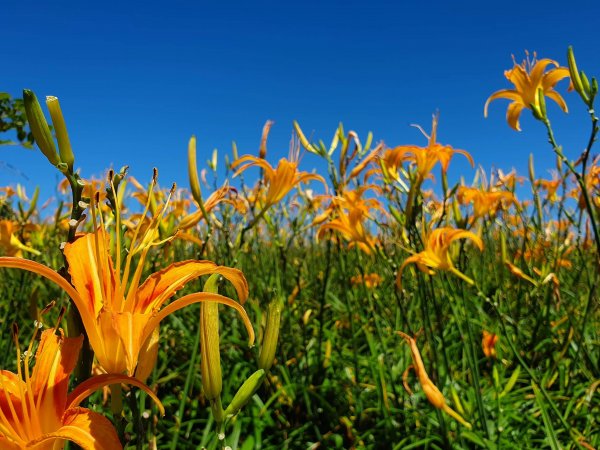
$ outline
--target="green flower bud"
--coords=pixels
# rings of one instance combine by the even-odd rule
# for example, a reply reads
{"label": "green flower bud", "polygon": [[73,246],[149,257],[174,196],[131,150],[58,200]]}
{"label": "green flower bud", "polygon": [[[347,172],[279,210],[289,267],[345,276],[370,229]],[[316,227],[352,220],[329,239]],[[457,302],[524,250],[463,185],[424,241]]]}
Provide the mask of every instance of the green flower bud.
{"label": "green flower bud", "polygon": [[28,121],[35,140],[40,149],[52,165],[56,166],[60,161],[52,135],[45,117],[38,100],[34,93],[30,90],[25,89],[23,92],[24,105]]}
{"label": "green flower bud", "polygon": [[[201,334],[201,367],[202,383],[205,396],[208,400],[212,400],[220,396],[222,388],[222,379],[220,359],[219,340],[219,322],[218,303],[214,302],[205,302],[201,304],[200,320]],[[204,292],[218,293],[218,288],[217,284],[219,275],[214,273],[207,281],[204,286]]]}
{"label": "green flower bud", "polygon": [[190,185],[191,192],[194,199],[199,205],[203,203],[202,197],[197,170],[196,155],[196,140],[195,136],[192,136],[189,141],[188,148],[188,174]]}
{"label": "green flower bud", "polygon": [[305,136],[300,127],[297,121],[293,120],[293,126],[296,133],[302,146],[308,151],[312,153],[317,155],[321,155],[321,152],[311,144],[310,143]]}
{"label": "green flower bud", "polygon": [[265,376],[265,370],[261,369],[253,373],[243,384],[239,389],[225,411],[225,417],[231,417],[237,414],[248,402],[261,385]]}
{"label": "green flower bud", "polygon": [[67,164],[69,173],[73,173],[74,155],[71,146],[64,119],[60,106],[58,98],[53,96],[46,96],[46,103],[52,119],[52,123],[55,131],[58,143],[60,158],[62,162]]}
{"label": "green flower bud", "polygon": [[258,367],[267,371],[272,367],[275,357],[280,326],[280,319],[282,306],[282,302],[278,299],[269,302],[267,314],[266,327],[264,332],[260,354],[259,358]]}
{"label": "green flower bud", "polygon": [[568,59],[568,66],[571,80],[573,84],[575,91],[579,94],[586,104],[589,102],[589,90],[585,90],[583,84],[581,75],[585,75],[579,72],[577,66],[573,50],[571,46],[569,46],[567,55]]}
{"label": "green flower bud", "polygon": [[581,72],[581,79],[584,92],[589,93],[591,93],[591,88],[589,80],[587,76],[586,76],[584,72]]}

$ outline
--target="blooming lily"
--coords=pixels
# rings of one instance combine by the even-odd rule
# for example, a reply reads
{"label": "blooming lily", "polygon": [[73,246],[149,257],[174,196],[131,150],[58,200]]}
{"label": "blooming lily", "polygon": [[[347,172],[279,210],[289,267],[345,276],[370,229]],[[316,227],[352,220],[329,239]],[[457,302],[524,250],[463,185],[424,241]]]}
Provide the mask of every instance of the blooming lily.
{"label": "blooming lily", "polygon": [[437,135],[438,115],[434,115],[432,121],[432,130],[430,136],[421,128],[417,127],[428,140],[428,147],[421,147],[413,145],[402,145],[386,151],[382,158],[388,172],[392,173],[394,178],[398,178],[399,166],[406,161],[411,161],[416,165],[417,171],[417,179],[415,184],[418,188],[424,180],[431,175],[430,173],[437,162],[440,162],[443,172],[446,173],[451,159],[456,152],[466,157],[472,166],[474,166],[474,162],[471,156],[467,151],[451,147],[437,142]]}
{"label": "blooming lily", "polygon": [[[218,265],[210,261],[189,260],[175,263],[149,276],[144,283],[140,283],[146,257],[151,247],[158,244],[154,242],[159,224],[167,205],[155,216],[142,234],[143,221],[138,221],[138,227],[134,232],[121,275],[121,246],[119,233],[115,233],[116,261],[111,258],[109,236],[101,223],[93,233],[88,233],[65,245],[64,253],[68,266],[71,283],[49,267],[30,260],[6,257],[0,259],[0,267],[19,268],[36,273],[54,282],[70,296],[78,310],[98,362],[107,373],[120,373],[135,374],[139,359],[142,366],[148,366],[146,359],[153,353],[142,351],[161,321],[168,315],[190,304],[209,301],[225,304],[237,310],[241,315],[249,334],[250,344],[254,342],[254,331],[243,305],[248,296],[248,285],[243,273],[239,270]],[[236,289],[240,303],[218,294],[204,292],[189,294],[162,307],[172,296],[189,282],[204,275],[219,274],[230,281]],[[120,219],[117,213],[116,227],[120,227]],[[95,220],[94,202],[92,202],[92,216]],[[140,255],[136,264],[133,259],[136,254]]]}
{"label": "blooming lily", "polygon": [[473,206],[473,220],[489,215],[490,217],[494,217],[500,209],[507,206],[512,203],[516,203],[516,200],[514,196],[511,192],[503,191],[486,191],[479,189],[470,187],[460,186],[457,192],[457,199],[462,204],[467,204],[471,203]]}
{"label": "blooming lily", "polygon": [[[488,107],[491,101],[500,98],[505,98],[513,101],[507,109],[507,121],[510,127],[517,131],[521,131],[519,120],[523,107],[540,112],[541,103],[540,94],[549,98],[556,102],[565,113],[569,111],[563,98],[554,89],[555,85],[561,80],[570,76],[569,69],[565,67],[560,67],[556,61],[549,59],[542,59],[536,62],[535,53],[533,61],[524,61],[520,65],[515,62],[512,69],[505,71],[505,77],[516,87],[512,89],[503,89],[492,94],[487,100],[484,107],[484,116],[487,117]],[[543,72],[550,64],[556,67],[547,72]]]}
{"label": "blooming lily", "polygon": [[240,270],[216,265],[210,261],[189,260],[175,263],[164,269],[151,275],[140,286],[140,280],[144,266],[144,260],[151,245],[145,245],[130,281],[129,276],[133,263],[132,255],[137,253],[136,248],[128,253],[123,278],[120,274],[120,263],[118,259],[115,269],[109,250],[109,239],[105,230],[100,226],[95,232],[86,234],[72,243],[66,244],[64,252],[69,268],[72,285],[56,272],[42,264],[29,260],[5,257],[0,259],[0,267],[18,268],[37,273],[54,282],[69,295],[78,309],[97,360],[107,373],[123,373],[134,375],[142,346],[151,336],[154,330],[166,316],[192,303],[212,301],[233,307],[241,314],[253,343],[254,333],[249,319],[241,303],[220,295],[203,292],[186,295],[163,308],[164,303],[189,282],[203,275],[218,273],[233,283],[242,304],[247,299],[248,293],[247,281]]}
{"label": "blooming lily", "polygon": [[298,171],[298,156],[289,159],[281,158],[276,168],[274,168],[264,159],[250,155],[244,155],[232,163],[232,169],[240,166],[234,176],[236,176],[250,167],[257,166],[261,168],[264,172],[264,181],[268,185],[268,189],[263,210],[277,203],[285,197],[296,185],[310,181],[319,181],[325,184],[325,180],[319,175]]}
{"label": "blooming lily", "polygon": [[5,255],[10,256],[21,257],[23,251],[25,251],[36,255],[40,255],[39,251],[28,246],[22,243],[15,234],[16,225],[13,221],[4,219],[5,220],[0,220],[0,248]]}
{"label": "blooming lily", "polygon": [[29,367],[33,344],[38,331],[38,327],[27,351],[21,353],[18,344],[18,339],[15,332],[18,370],[16,374],[5,370],[0,371],[0,447],[4,450],[20,450],[25,449],[46,450],[61,449],[65,440],[72,441],[85,450],[105,450],[122,449],[117,434],[110,421],[101,414],[79,406],[81,401],[95,391],[106,385],[124,382],[143,388],[157,403],[164,414],[159,400],[151,390],[137,379],[122,375],[103,375],[91,378],[67,394],[69,378],[75,366],[83,340],[83,335],[76,338],[65,338],[60,330],[58,336],[53,328],[43,331],[36,355],[36,362],[32,372]]}
{"label": "blooming lily", "polygon": [[406,259],[400,268],[396,281],[399,288],[401,285],[401,277],[405,266],[411,263],[416,263],[418,268],[422,271],[431,275],[434,274],[433,269],[445,270],[453,273],[470,284],[475,284],[471,279],[455,268],[449,253],[451,243],[456,240],[464,238],[472,240],[479,249],[483,251],[483,242],[479,237],[470,231],[445,227],[433,230],[427,237],[425,250]]}

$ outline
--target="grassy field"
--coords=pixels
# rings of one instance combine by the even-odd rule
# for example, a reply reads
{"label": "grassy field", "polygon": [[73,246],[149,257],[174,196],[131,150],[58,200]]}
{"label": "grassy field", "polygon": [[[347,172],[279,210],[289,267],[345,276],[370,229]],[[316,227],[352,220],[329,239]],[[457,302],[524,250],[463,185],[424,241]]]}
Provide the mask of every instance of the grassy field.
{"label": "grassy field", "polygon": [[[445,173],[453,158],[472,158],[468,153],[438,142],[444,138],[436,135],[437,115],[422,141],[391,148],[375,145],[371,136],[364,140],[340,126],[331,145],[309,141],[295,123],[297,141],[289,157],[274,164],[265,149],[270,123],[265,126],[259,155],[215,155],[205,174],[197,171],[195,138],[188,147],[190,188],[161,188],[155,176],[139,182],[122,171],[99,181],[79,178],[58,105],[49,104],[57,146],[33,94],[25,92],[26,115],[41,152],[64,174],[64,195],[53,214],[41,213],[42,200],[12,186],[1,190],[0,271],[0,366],[24,379],[22,388],[7,371],[0,374],[0,448],[20,448],[58,430],[84,448],[117,448],[112,434],[128,449],[290,449],[597,448],[600,444],[600,344],[598,219],[600,215],[600,164],[592,149],[598,129],[593,105],[598,83],[583,81],[572,60],[569,68],[552,68],[537,79],[524,67],[514,66],[515,76],[532,76],[524,87],[512,78],[517,94],[500,94],[517,104],[507,122],[518,128],[516,109],[531,113],[546,127],[557,168],[554,180],[537,177],[531,161],[529,174],[478,171],[474,185],[449,185]],[[555,96],[554,83],[569,75],[579,98],[590,112],[592,135],[582,137],[583,155],[564,155],[545,111],[544,96]],[[62,412],[74,405],[64,392],[69,378],[71,391],[88,382],[90,397],[81,404],[91,409],[87,438],[80,438]],[[300,150],[324,157],[327,173],[306,172],[297,165]],[[41,350],[32,358],[43,330],[42,340],[60,342],[50,358]],[[80,356],[66,343],[83,332],[88,336]],[[217,179],[218,164],[227,165],[227,181]],[[65,371],[62,388],[56,374]]]}

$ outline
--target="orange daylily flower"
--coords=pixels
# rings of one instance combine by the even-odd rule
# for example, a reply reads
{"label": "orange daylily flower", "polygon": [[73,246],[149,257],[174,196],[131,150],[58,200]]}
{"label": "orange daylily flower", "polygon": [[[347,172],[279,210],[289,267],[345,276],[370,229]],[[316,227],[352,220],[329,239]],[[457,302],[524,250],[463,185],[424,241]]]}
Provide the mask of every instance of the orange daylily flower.
{"label": "orange daylily flower", "polygon": [[[227,184],[226,184],[213,192],[206,200],[203,204],[205,212],[208,213],[214,209],[219,203],[229,203],[235,206],[237,198],[233,200],[226,198],[231,192],[237,197],[237,190],[233,187],[231,187]],[[179,229],[186,230],[195,226],[204,218],[202,210],[198,208],[198,210],[182,218],[178,226]]]}
{"label": "orange daylily flower", "polygon": [[23,252],[23,251],[31,253],[35,255],[40,255],[39,251],[24,244],[15,236],[16,226],[15,222],[8,220],[0,220],[0,248],[5,256],[10,256],[21,257]]}
{"label": "orange daylily flower", "polygon": [[540,179],[535,181],[535,185],[541,189],[547,191],[547,200],[550,202],[557,202],[559,199],[557,192],[562,182],[562,180],[558,178],[555,178],[551,180],[544,179]]}
{"label": "orange daylily flower", "polygon": [[459,186],[457,193],[457,199],[462,204],[473,204],[473,220],[488,216],[493,217],[497,214],[498,210],[508,206],[510,203],[516,203],[516,199],[512,193],[504,191],[485,191],[480,189],[462,186]]}
{"label": "orange daylily flower", "polygon": [[408,370],[412,367],[418,378],[421,386],[429,402],[436,408],[442,410],[469,429],[471,429],[471,424],[464,419],[460,414],[455,411],[447,404],[443,395],[439,389],[430,379],[425,369],[418,347],[414,338],[400,331],[396,332],[409,344],[413,363],[407,370],[403,376],[404,382],[404,387],[411,396],[412,392],[406,382],[406,377]]}
{"label": "orange daylily flower", "polygon": [[466,151],[436,142],[437,136],[438,115],[436,113],[432,120],[432,130],[429,136],[422,128],[417,127],[428,140],[428,147],[421,147],[413,145],[405,145],[396,147],[385,152],[382,158],[382,162],[386,165],[385,169],[396,178],[398,177],[399,168],[403,162],[408,161],[413,162],[417,168],[417,178],[416,185],[419,186],[429,175],[436,163],[440,162],[443,172],[445,173],[454,154],[458,153],[466,157],[472,166],[474,166],[474,162],[471,155]]}
{"label": "orange daylily flower", "polygon": [[79,406],[80,402],[98,389],[110,384],[129,383],[144,389],[157,403],[164,414],[160,401],[150,389],[138,380],[124,375],[104,375],[92,377],[68,394],[69,377],[77,362],[79,352],[83,341],[83,335],[76,338],[65,338],[61,330],[58,336],[53,328],[43,331],[36,355],[36,362],[31,374],[29,365],[32,354],[32,348],[38,331],[38,327],[27,351],[21,354],[16,336],[18,370],[16,374],[5,370],[0,371],[0,447],[4,450],[21,450],[25,449],[50,450],[62,448],[62,443],[67,440],[75,443],[85,450],[106,450],[123,449],[116,432],[110,421],[101,414]]}
{"label": "orange daylily flower", "polygon": [[[569,111],[563,98],[554,89],[555,85],[564,78],[569,77],[569,69],[565,67],[560,67],[556,61],[549,59],[542,59],[538,61],[534,53],[533,61],[526,60],[520,65],[515,62],[513,68],[504,72],[505,76],[516,87],[512,89],[503,89],[492,94],[487,100],[484,107],[484,116],[487,117],[488,107],[491,101],[500,98],[505,98],[513,101],[507,109],[507,121],[510,127],[521,132],[519,118],[523,108],[540,110],[540,92],[557,103],[565,113]],[[543,72],[550,64],[556,67],[547,72]]]}
{"label": "orange daylily flower", "polygon": [[[243,305],[248,295],[247,282],[241,271],[206,261],[191,260],[175,263],[149,276],[144,283],[140,284],[145,259],[149,250],[153,244],[151,240],[156,227],[151,227],[135,247],[136,239],[132,239],[132,247],[128,253],[123,274],[121,275],[121,262],[118,254],[115,267],[109,251],[109,238],[102,226],[96,232],[83,235],[74,242],[66,244],[64,252],[69,268],[72,285],[56,272],[42,264],[29,260],[5,257],[0,259],[0,267],[18,268],[34,272],[54,282],[69,295],[78,309],[98,362],[107,373],[121,373],[134,374],[139,360],[147,355],[140,351],[161,321],[168,315],[192,303],[211,301],[231,306],[241,314],[252,343],[254,339],[254,331]],[[219,273],[234,285],[241,303],[220,295],[204,292],[189,294],[162,307],[172,296],[189,282],[201,276]],[[141,253],[135,268],[132,258],[136,253]]]}
{"label": "orange daylily flower", "polygon": [[350,242],[350,246],[356,245],[365,253],[370,254],[376,243],[375,239],[371,236],[364,224],[364,215],[358,208],[347,212],[341,210],[337,217],[330,221],[321,225],[316,238],[321,239],[327,230],[335,230],[342,234],[343,237]]}
{"label": "orange daylily flower", "polygon": [[451,243],[456,240],[465,238],[471,240],[482,252],[483,248],[483,243],[480,237],[469,231],[460,229],[455,229],[447,227],[444,227],[433,230],[427,237],[425,250],[419,253],[413,255],[406,259],[400,268],[397,277],[397,284],[400,289],[401,285],[401,278],[404,268],[411,263],[415,263],[420,270],[431,275],[434,274],[433,269],[446,270],[451,272],[470,284],[475,284],[472,280],[461,272],[456,269],[451,259],[449,252]]}
{"label": "orange daylily flower", "polygon": [[382,283],[383,279],[379,274],[375,273],[369,273],[371,274],[360,275],[351,277],[350,281],[353,286],[364,284],[366,288],[370,289],[374,288],[378,286]]}
{"label": "orange daylily flower", "polygon": [[234,176],[236,176],[252,166],[259,166],[264,172],[264,181],[268,187],[264,204],[263,210],[277,203],[285,197],[296,185],[310,181],[321,181],[325,186],[325,180],[319,175],[298,171],[298,160],[297,156],[289,159],[282,158],[275,169],[264,159],[250,155],[245,155],[233,162],[231,168],[239,167]]}
{"label": "orange daylily flower", "polygon": [[522,185],[525,179],[523,176],[518,176],[515,169],[511,170],[511,172],[505,174],[502,170],[498,169],[498,182],[496,183],[496,187],[502,187],[502,186],[506,187],[509,191],[514,192],[517,182]]}
{"label": "orange daylily flower", "polygon": [[485,356],[489,358],[496,358],[496,345],[498,341],[498,335],[484,330],[482,332],[482,349]]}
{"label": "orange daylily flower", "polygon": [[331,204],[325,211],[313,220],[313,225],[319,224],[332,217],[328,222],[321,225],[318,231],[317,238],[320,240],[327,230],[334,230],[340,232],[345,239],[350,241],[350,245],[357,245],[365,253],[369,254],[375,246],[376,241],[371,235],[365,223],[368,219],[372,219],[371,211],[384,211],[379,201],[374,198],[364,199],[363,195],[367,190],[375,186],[363,186],[351,191],[345,191],[339,196],[331,197]]}

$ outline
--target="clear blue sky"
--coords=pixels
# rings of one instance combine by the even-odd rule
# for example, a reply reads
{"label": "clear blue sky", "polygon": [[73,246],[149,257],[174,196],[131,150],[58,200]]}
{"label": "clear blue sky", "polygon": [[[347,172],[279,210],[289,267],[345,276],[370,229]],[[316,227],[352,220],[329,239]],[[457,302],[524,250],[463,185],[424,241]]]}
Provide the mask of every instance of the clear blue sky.
{"label": "clear blue sky", "polygon": [[[545,175],[554,163],[541,126],[525,110],[521,118],[522,133],[511,130],[504,119],[508,101],[499,100],[491,104],[489,119],[483,117],[483,103],[493,91],[510,87],[502,72],[512,66],[511,53],[520,61],[526,49],[566,64],[566,46],[574,45],[580,68],[599,77],[598,28],[600,1],[572,2],[545,1],[497,2],[430,1],[426,2],[152,2],[13,1],[2,5],[0,90],[19,97],[23,88],[33,89],[42,100],[46,95],[59,96],[82,176],[101,175],[108,166],[131,165],[130,173],[143,181],[150,179],[152,167],[159,167],[161,184],[187,186],[186,145],[191,134],[198,136],[199,163],[202,167],[214,147],[228,153],[234,139],[241,153],[257,154],[262,127],[267,118],[275,121],[269,140],[267,159],[274,163],[287,153],[293,118],[298,120],[307,134],[329,141],[339,121],[365,138],[368,130],[389,146],[426,143],[410,123],[419,123],[429,130],[432,112],[440,111],[439,141],[468,150],[482,167],[516,168],[525,174],[528,154],[534,152],[538,174]],[[36,183],[43,187],[43,199],[51,195],[58,177],[41,154],[14,147],[0,147],[0,185],[21,182],[31,192]],[[556,87],[572,109],[568,117],[553,104],[550,109],[559,139],[573,158],[582,150],[589,132],[585,112],[574,93],[566,94],[566,80]],[[316,157],[305,155],[301,168],[308,170],[317,165]],[[462,162],[455,167],[470,180],[474,172]]]}

